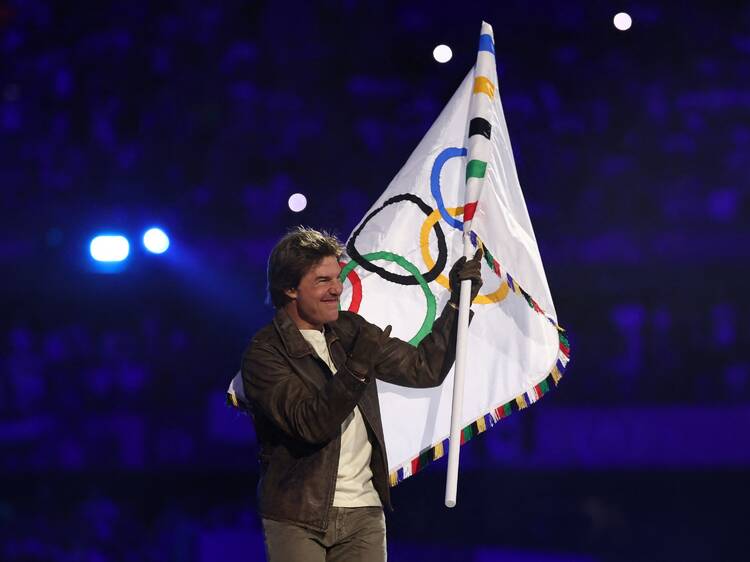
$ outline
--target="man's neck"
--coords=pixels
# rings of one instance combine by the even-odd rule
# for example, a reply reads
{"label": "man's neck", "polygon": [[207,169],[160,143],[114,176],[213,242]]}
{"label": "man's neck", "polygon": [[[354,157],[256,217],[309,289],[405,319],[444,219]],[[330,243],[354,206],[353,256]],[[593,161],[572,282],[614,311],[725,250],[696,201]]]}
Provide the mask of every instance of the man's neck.
{"label": "man's neck", "polygon": [[299,330],[312,330],[323,331],[324,327],[322,324],[318,325],[313,325],[301,317],[298,313],[295,301],[291,301],[284,306],[284,309],[297,327]]}

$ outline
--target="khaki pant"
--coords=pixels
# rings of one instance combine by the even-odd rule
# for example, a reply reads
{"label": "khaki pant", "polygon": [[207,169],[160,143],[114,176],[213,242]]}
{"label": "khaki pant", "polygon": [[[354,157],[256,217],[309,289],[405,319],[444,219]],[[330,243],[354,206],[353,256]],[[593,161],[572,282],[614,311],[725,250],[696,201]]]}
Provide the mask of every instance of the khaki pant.
{"label": "khaki pant", "polygon": [[265,539],[267,562],[385,562],[387,557],[385,519],[382,507],[339,508],[332,507],[329,512],[329,524],[326,532],[320,532],[304,528],[294,524],[266,519],[262,520]]}

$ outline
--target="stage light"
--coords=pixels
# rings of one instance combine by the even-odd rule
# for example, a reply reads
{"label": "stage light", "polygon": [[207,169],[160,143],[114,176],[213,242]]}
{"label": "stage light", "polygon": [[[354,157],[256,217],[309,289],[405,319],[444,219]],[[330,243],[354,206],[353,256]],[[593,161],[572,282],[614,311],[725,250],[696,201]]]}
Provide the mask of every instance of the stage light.
{"label": "stage light", "polygon": [[440,63],[445,63],[451,60],[452,56],[452,51],[450,47],[444,44],[440,44],[434,48],[433,52],[433,56],[436,61]]}
{"label": "stage light", "polygon": [[158,228],[151,228],[144,233],[143,238],[143,244],[149,252],[156,254],[162,254],[169,248],[170,242],[169,238],[165,232]]}
{"label": "stage light", "polygon": [[630,15],[624,12],[620,12],[615,15],[613,19],[613,23],[618,30],[623,31],[629,30],[632,24],[632,19]]}
{"label": "stage light", "polygon": [[296,193],[289,197],[288,204],[289,208],[294,212],[300,212],[306,208],[307,203],[307,199],[302,193]]}
{"label": "stage light", "polygon": [[90,245],[90,254],[95,261],[102,262],[122,262],[129,256],[130,246],[128,240],[123,236],[119,235],[99,235],[92,239]]}

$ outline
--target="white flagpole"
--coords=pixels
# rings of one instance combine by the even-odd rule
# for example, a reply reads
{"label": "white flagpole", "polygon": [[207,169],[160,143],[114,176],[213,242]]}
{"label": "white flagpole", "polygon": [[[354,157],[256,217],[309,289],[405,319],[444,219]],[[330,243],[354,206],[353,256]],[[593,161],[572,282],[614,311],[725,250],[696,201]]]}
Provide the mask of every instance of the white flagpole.
{"label": "white flagpole", "polygon": [[[468,353],[468,331],[471,301],[471,280],[466,280],[461,282],[455,365],[447,475],[445,497],[445,505],[450,508],[456,506],[459,460],[461,441],[464,380]],[[468,119],[477,117],[481,106],[477,101],[477,96],[487,95],[491,99],[494,95],[496,77],[490,84],[477,86],[477,80],[483,80],[485,84],[490,76],[495,76],[494,43],[492,27],[487,22],[482,22],[477,60],[474,69],[475,84],[470,105]],[[469,260],[473,256],[474,250],[470,240],[471,226],[474,211],[467,213],[467,203],[473,203],[475,210],[484,176],[484,170],[479,178],[470,185],[468,173],[464,193],[463,255]],[[488,150],[486,145],[489,141],[489,137],[485,138],[480,135],[470,136],[467,163],[478,157],[487,165]]]}
{"label": "white flagpole", "polygon": [[[451,417],[450,439],[445,497],[445,505],[450,508],[455,507],[457,499],[457,489],[462,423],[462,415],[464,380],[467,352],[469,317],[471,302],[471,280],[465,280],[461,282],[460,293],[457,342]],[[469,260],[473,254],[473,248],[468,234],[464,233],[463,237],[464,245],[464,254]]]}

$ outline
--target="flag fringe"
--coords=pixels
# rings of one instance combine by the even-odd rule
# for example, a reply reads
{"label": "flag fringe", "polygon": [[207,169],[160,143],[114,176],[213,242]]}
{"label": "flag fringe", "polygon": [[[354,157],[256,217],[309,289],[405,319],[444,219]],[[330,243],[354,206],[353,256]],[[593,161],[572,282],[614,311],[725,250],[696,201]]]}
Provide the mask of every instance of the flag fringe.
{"label": "flag fringe", "polygon": [[[556,362],[549,374],[539,382],[520,395],[511,400],[492,409],[462,429],[461,434],[461,446],[478,435],[483,433],[500,421],[516,411],[524,409],[537,401],[559,383],[563,375],[570,356],[563,351],[563,341],[567,343],[567,339],[560,331],[560,348]],[[420,471],[434,461],[444,456],[449,446],[449,439],[445,438],[439,442],[423,450],[417,456],[389,474],[389,483],[392,488],[404,480]]]}
{"label": "flag fringe", "polygon": [[[530,308],[547,319],[557,329],[559,342],[557,359],[551,370],[542,380],[511,400],[495,407],[462,429],[460,443],[462,445],[516,411],[524,409],[536,402],[558,384],[563,376],[570,358],[570,343],[565,331],[554,318],[546,314],[536,301],[505,271],[505,277],[511,291],[525,300]],[[434,461],[444,456],[449,446],[449,439],[446,438],[420,452],[416,457],[389,473],[389,483],[392,488],[421,470]],[[501,266],[473,230],[470,234],[470,240],[475,247],[480,246],[484,252],[484,258],[492,271],[499,277],[503,278],[503,271]]]}

